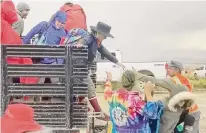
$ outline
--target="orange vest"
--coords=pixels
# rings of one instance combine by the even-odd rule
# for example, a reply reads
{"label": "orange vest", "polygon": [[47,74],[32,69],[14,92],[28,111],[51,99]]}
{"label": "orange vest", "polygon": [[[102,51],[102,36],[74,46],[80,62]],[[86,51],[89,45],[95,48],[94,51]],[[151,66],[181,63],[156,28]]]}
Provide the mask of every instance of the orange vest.
{"label": "orange vest", "polygon": [[[190,93],[191,91],[192,93],[193,86],[190,82],[189,79],[180,74],[175,74],[177,75],[171,78],[171,79],[173,82],[177,84],[181,84],[186,85]],[[197,111],[198,109],[198,108],[197,104],[195,104],[189,109],[189,113],[192,113]]]}

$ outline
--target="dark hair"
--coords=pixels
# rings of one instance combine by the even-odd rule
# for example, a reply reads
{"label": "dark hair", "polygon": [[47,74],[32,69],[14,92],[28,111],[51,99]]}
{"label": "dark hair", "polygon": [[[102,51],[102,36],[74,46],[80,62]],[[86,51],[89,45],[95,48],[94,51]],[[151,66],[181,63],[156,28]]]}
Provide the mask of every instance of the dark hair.
{"label": "dark hair", "polygon": [[91,29],[91,33],[94,35],[98,34],[97,33],[95,30]]}
{"label": "dark hair", "polygon": [[67,2],[63,5],[73,5],[73,3],[71,2]]}

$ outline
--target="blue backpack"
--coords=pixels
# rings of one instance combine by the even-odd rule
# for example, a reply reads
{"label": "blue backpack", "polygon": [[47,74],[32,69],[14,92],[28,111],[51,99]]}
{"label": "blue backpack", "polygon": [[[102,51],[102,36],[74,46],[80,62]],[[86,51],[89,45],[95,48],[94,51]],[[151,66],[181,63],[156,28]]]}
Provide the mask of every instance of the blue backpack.
{"label": "blue backpack", "polygon": [[63,43],[63,44],[70,45],[74,45],[81,39],[82,39],[86,38],[89,34],[86,30],[77,28],[73,28],[75,29],[72,29],[67,33],[66,38]]}
{"label": "blue backpack", "polygon": [[45,26],[35,38],[33,42],[31,43],[34,45],[45,45],[46,43],[47,38],[46,37],[47,31],[51,24],[49,23],[48,22]]}

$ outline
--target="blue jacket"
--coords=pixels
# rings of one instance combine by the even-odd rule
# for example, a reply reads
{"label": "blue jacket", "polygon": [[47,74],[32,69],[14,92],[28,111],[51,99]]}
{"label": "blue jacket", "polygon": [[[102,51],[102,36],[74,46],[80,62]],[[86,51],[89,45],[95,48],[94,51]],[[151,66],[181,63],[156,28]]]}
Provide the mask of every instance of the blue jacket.
{"label": "blue jacket", "polygon": [[[61,38],[66,36],[66,31],[63,29],[65,28],[57,29],[55,25],[55,20],[50,23],[49,23],[45,21],[41,22],[38,24],[30,31],[29,32],[25,37],[23,40],[24,44],[29,44],[30,41],[34,35],[39,34],[45,34],[46,40],[46,45],[59,45],[61,40]],[[58,60],[54,58],[43,58],[41,61],[41,63],[48,64],[50,64]],[[63,63],[61,59],[58,59],[59,62],[56,63],[61,64]]]}
{"label": "blue jacket", "polygon": [[97,54],[97,51],[107,58],[109,60],[114,63],[117,63],[118,61],[118,59],[109,52],[102,44],[98,47],[98,43],[96,38],[93,34],[89,34],[88,36],[84,38],[84,45],[87,45],[88,47],[88,60],[89,62],[93,62],[93,61]]}
{"label": "blue jacket", "polygon": [[65,43],[71,45],[75,45],[78,39],[82,38],[84,41],[83,45],[87,45],[88,47],[88,60],[89,66],[93,61],[96,56],[98,50],[98,52],[99,52],[105,57],[109,60],[114,63],[117,63],[118,62],[117,58],[110,53],[102,44],[98,47],[98,45],[96,37],[92,34],[91,34],[88,32],[82,29],[76,28],[71,30],[67,33],[66,38],[67,38]]}

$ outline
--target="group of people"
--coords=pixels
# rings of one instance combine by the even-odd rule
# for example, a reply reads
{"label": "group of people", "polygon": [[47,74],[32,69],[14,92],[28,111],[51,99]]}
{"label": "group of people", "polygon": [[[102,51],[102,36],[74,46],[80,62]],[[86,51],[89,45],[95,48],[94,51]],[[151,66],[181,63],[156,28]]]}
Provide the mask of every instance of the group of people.
{"label": "group of people", "polygon": [[[105,91],[104,89],[105,99],[108,101],[109,105],[110,118],[112,122],[112,133],[171,133],[199,133],[199,129],[200,111],[191,92],[193,87],[189,80],[181,74],[183,69],[182,63],[175,61],[171,61],[166,69],[168,77],[165,79],[157,79],[153,77],[149,76],[144,73],[140,73],[133,70],[127,70],[123,73],[122,78],[122,88],[112,91],[111,80],[112,74],[108,73],[107,80],[105,84]],[[154,100],[153,96],[153,92],[156,86],[162,87],[169,91],[169,96],[158,100]],[[143,89],[144,93],[143,94],[141,89],[135,86],[135,82],[138,80],[146,83]]]}
{"label": "group of people", "polygon": [[[105,98],[109,104],[109,115],[102,113],[102,117],[100,119],[107,121],[112,121],[112,133],[167,133],[180,132],[179,127],[180,123],[184,122],[184,128],[182,132],[199,133],[199,122],[200,112],[192,97],[192,86],[187,78],[181,75],[183,68],[182,64],[176,61],[170,62],[167,71],[170,78],[164,80],[160,80],[140,73],[133,70],[126,70],[125,66],[119,62],[117,58],[110,53],[101,43],[108,37],[114,38],[110,32],[112,27],[102,22],[98,22],[96,26],[90,26],[91,32],[87,31],[86,16],[81,6],[70,2],[66,3],[53,15],[49,21],[42,21],[30,30],[22,40],[21,39],[23,31],[24,23],[23,19],[26,18],[30,9],[28,4],[24,3],[19,3],[16,10],[12,1],[10,0],[3,0],[1,3],[1,28],[1,44],[6,45],[31,45],[31,39],[34,38],[33,45],[70,45],[79,48],[84,46],[88,46],[88,62],[89,69],[95,58],[98,50],[105,57],[125,70],[122,76],[122,88],[112,91],[111,82],[111,73],[107,73],[107,80],[105,84]],[[27,105],[21,104],[16,104],[12,105],[9,105],[1,119],[1,128],[2,133],[22,133],[36,131],[44,133],[48,133],[48,130],[42,126],[36,123],[33,119],[33,109]],[[94,109],[95,112],[103,112],[97,100],[95,86],[90,76],[91,72],[90,71],[86,82],[88,85],[88,99]],[[168,90],[170,94],[169,97],[157,101],[153,100],[153,90],[156,86],[160,86]],[[33,64],[32,59],[30,58],[8,58],[7,61],[10,64]],[[25,84],[36,83],[45,83],[45,78],[20,77],[20,82]],[[43,58],[37,63],[42,64],[63,64],[65,60],[53,58]],[[136,80],[138,80],[146,82],[143,95],[135,86]],[[61,82],[58,78],[50,78],[52,83],[56,83]],[[84,100],[84,97],[78,97],[80,102]],[[194,124],[190,124],[192,120]],[[71,16],[74,15],[73,11],[75,12],[75,16]]]}

